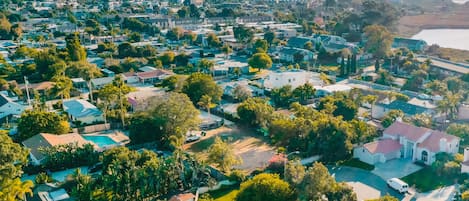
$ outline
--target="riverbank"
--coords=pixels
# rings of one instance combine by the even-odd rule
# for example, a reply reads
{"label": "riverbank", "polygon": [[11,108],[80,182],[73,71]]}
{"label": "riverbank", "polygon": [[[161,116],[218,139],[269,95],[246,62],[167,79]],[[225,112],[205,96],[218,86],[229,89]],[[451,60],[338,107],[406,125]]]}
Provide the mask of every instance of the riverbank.
{"label": "riverbank", "polygon": [[[469,11],[468,13],[469,7],[467,4],[461,7],[465,8],[459,8],[454,11],[448,11],[448,13],[435,13],[418,15],[410,16],[405,16],[401,18],[399,22],[398,29],[399,35],[406,37],[411,37],[419,32],[424,29],[469,29]],[[467,10],[460,10],[465,9]]]}

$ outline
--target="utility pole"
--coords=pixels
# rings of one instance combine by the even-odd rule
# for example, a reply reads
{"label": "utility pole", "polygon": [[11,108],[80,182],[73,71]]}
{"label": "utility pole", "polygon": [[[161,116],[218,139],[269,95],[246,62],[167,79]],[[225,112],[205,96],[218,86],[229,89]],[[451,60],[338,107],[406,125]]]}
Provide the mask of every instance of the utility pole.
{"label": "utility pole", "polygon": [[30,96],[29,91],[29,87],[28,85],[29,83],[26,76],[24,76],[25,86],[26,87],[27,101],[28,105],[31,106]]}

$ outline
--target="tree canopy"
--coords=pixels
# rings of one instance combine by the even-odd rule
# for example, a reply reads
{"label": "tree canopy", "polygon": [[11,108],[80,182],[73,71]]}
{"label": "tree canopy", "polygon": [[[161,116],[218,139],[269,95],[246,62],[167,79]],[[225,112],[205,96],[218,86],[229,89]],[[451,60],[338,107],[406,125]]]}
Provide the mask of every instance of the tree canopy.
{"label": "tree canopy", "polygon": [[364,31],[366,39],[365,50],[371,53],[377,59],[381,59],[386,56],[389,52],[391,48],[393,41],[393,35],[386,29],[388,28],[378,25],[372,25],[365,27]]}
{"label": "tree canopy", "polygon": [[185,136],[188,131],[197,127],[200,120],[198,117],[199,112],[190,101],[188,97],[184,94],[172,92],[161,97],[154,97],[150,99],[146,107],[134,114],[131,119],[130,130],[130,138],[134,144],[156,141],[165,146],[169,146],[170,144],[178,146],[184,142]]}
{"label": "tree canopy", "polygon": [[38,109],[33,110],[26,110],[21,116],[18,125],[18,140],[22,141],[40,133],[64,134],[70,132],[70,127],[66,117],[60,115],[54,112],[49,112]]}
{"label": "tree canopy", "polygon": [[32,191],[33,183],[29,180],[22,182],[21,177],[23,172],[22,167],[26,165],[28,160],[28,150],[24,148],[18,144],[12,141],[6,132],[2,131],[0,134],[0,200],[9,201],[24,200],[26,194],[32,195]]}
{"label": "tree canopy", "polygon": [[242,159],[234,153],[233,147],[231,145],[224,141],[218,136],[216,136],[213,144],[209,147],[208,152],[208,161],[212,163],[215,163],[222,171],[227,172],[235,165],[238,165],[242,163]]}
{"label": "tree canopy", "polygon": [[248,63],[251,67],[259,69],[266,69],[271,67],[272,65],[272,60],[268,54],[264,53],[255,53],[248,61]]}
{"label": "tree canopy", "polygon": [[203,95],[207,95],[211,97],[213,103],[218,103],[221,99],[223,92],[220,86],[218,86],[210,75],[199,73],[194,73],[186,79],[182,89],[182,92],[186,94],[195,105],[199,102]]}
{"label": "tree canopy", "polygon": [[263,201],[267,200],[272,201],[278,201],[295,200],[296,196],[293,190],[288,183],[280,179],[278,175],[272,174],[263,173],[256,176],[252,179],[245,182],[241,184],[240,190],[236,197],[235,201]]}

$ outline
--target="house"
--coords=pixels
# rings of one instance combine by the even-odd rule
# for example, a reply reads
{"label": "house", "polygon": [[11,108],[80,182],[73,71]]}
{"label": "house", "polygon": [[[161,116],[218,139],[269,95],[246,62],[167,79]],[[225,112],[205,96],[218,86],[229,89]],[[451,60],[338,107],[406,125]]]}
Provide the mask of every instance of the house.
{"label": "house", "polygon": [[100,77],[102,78],[97,78],[91,79],[91,83],[94,89],[100,89],[104,87],[106,85],[112,83],[115,78],[116,77]]}
{"label": "house", "polygon": [[233,97],[233,93],[235,88],[239,86],[241,86],[243,87],[254,97],[258,96],[263,95],[263,90],[255,86],[249,84],[249,80],[244,79],[240,79],[242,80],[227,82],[220,83],[218,84],[223,90],[223,95],[230,97]]}
{"label": "house", "polygon": [[144,72],[138,72],[134,74],[138,77],[139,82],[142,84],[153,84],[159,82],[168,77],[174,75],[174,73],[170,71],[158,69],[156,69],[156,70]]}
{"label": "house", "polygon": [[102,112],[94,105],[85,100],[79,99],[71,99],[69,100],[65,100],[63,103],[64,110],[68,115],[69,119],[72,121],[78,121],[82,123],[83,124],[92,124],[98,122],[103,122],[104,120],[104,116]]}
{"label": "house", "polygon": [[77,144],[78,146],[82,146],[86,144],[94,144],[89,141],[85,140],[81,135],[75,133],[69,134],[64,134],[60,135],[52,134],[41,133],[33,136],[22,142],[23,146],[27,147],[30,151],[30,160],[33,165],[40,165],[45,158],[45,156],[41,153],[40,148],[46,148],[60,145],[73,144]]}
{"label": "house", "polygon": [[25,106],[19,104],[14,102],[9,98],[4,95],[5,94],[0,93],[0,121],[3,121],[5,117],[6,118],[7,118],[11,116],[18,116],[26,109]]}
{"label": "house", "polygon": [[278,53],[279,58],[280,60],[292,63],[296,63],[306,61],[310,61],[313,59],[314,53],[311,51],[305,49],[297,48],[293,48],[285,47],[281,49],[280,49]]}
{"label": "house", "polygon": [[387,100],[380,102],[375,104],[372,108],[372,117],[376,119],[380,119],[384,117],[390,110],[401,110],[407,118],[415,115],[418,114],[422,114],[435,115],[436,113],[435,109],[432,104],[427,106],[421,105],[413,105],[418,103],[418,101],[413,101],[407,102],[399,100],[395,100],[389,103],[389,101]]}
{"label": "house", "polygon": [[301,48],[305,48],[306,43],[311,42],[314,46],[315,42],[314,39],[309,37],[293,37],[288,40],[287,45],[288,47]]}
{"label": "house", "polygon": [[428,44],[425,41],[417,39],[403,38],[398,37],[394,38],[392,45],[393,48],[406,48],[414,52],[420,52],[424,51]]}
{"label": "house", "polygon": [[324,84],[320,78],[320,74],[318,73],[300,70],[290,70],[288,71],[271,71],[266,77],[261,80],[261,83],[266,90],[269,91],[273,89],[282,87],[286,85],[291,85],[293,89],[306,83],[309,83],[315,86]]}
{"label": "house", "polygon": [[194,194],[190,193],[187,193],[183,194],[179,194],[172,197],[171,198],[169,201],[194,201],[196,200],[196,196]]}
{"label": "house", "polygon": [[320,97],[322,97],[333,94],[337,92],[348,92],[353,89],[352,88],[352,87],[342,84],[332,84],[334,85],[320,86],[314,86],[314,87],[316,90],[316,95]]}
{"label": "house", "polygon": [[382,163],[395,158],[407,158],[413,161],[419,161],[430,166],[435,160],[435,155],[442,152],[450,154],[457,154],[459,147],[460,138],[443,132],[415,126],[399,121],[397,121],[383,131],[382,139],[377,141],[365,144],[365,145],[354,148],[354,156],[364,162],[371,164]]}
{"label": "house", "polygon": [[417,55],[417,61],[420,63],[425,63],[428,59],[431,61],[430,65],[430,69],[431,71],[440,73],[447,76],[460,76],[469,73],[469,64],[467,63],[460,63],[434,57],[423,56],[419,55],[418,57]]}

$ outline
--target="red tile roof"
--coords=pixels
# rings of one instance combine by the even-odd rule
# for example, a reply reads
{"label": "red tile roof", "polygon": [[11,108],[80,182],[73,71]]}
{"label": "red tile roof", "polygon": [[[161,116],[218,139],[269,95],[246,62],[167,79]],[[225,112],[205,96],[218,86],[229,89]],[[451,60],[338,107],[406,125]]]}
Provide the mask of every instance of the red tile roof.
{"label": "red tile roof", "polygon": [[399,141],[390,139],[383,139],[385,140],[381,140],[373,142],[368,143],[362,146],[365,148],[371,153],[373,154],[377,153],[381,153],[385,154],[400,150],[400,149],[402,146],[403,145],[399,144]]}
{"label": "red tile roof", "polygon": [[424,136],[427,132],[431,131],[431,129],[419,127],[401,122],[397,121],[393,123],[393,124],[383,131],[384,134],[398,137],[399,136],[403,136],[408,139],[415,142],[417,141]]}
{"label": "red tile roof", "polygon": [[441,139],[445,139],[448,142],[450,142],[456,139],[458,139],[458,137],[451,135],[449,135],[443,132],[437,131],[433,131],[430,136],[423,141],[423,142],[418,145],[418,147],[428,149],[429,151],[437,153],[440,152],[440,141]]}
{"label": "red tile roof", "polygon": [[194,201],[195,199],[195,195],[191,193],[187,193],[185,194],[181,194],[173,196],[169,201]]}

